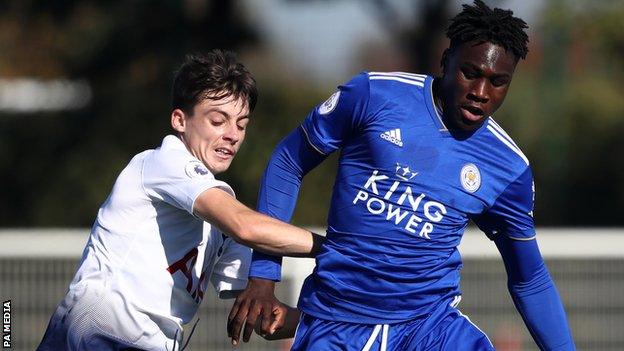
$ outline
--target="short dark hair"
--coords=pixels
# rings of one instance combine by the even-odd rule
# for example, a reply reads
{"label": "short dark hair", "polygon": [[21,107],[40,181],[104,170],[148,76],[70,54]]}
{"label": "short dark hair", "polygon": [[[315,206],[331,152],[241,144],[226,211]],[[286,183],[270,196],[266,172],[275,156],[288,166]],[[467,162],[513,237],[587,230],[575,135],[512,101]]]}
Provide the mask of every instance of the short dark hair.
{"label": "short dark hair", "polygon": [[232,96],[237,99],[241,98],[247,101],[250,112],[255,108],[258,93],[255,79],[243,64],[238,61],[236,56],[233,52],[216,49],[204,54],[197,54],[187,55],[185,60],[176,73],[174,79],[172,91],[172,109],[180,109],[190,115],[195,105],[205,99],[218,100]]}
{"label": "short dark hair", "polygon": [[486,42],[490,42],[500,46],[514,54],[517,60],[525,58],[528,52],[528,36],[525,31],[528,27],[527,23],[518,17],[514,17],[512,11],[498,8],[492,9],[480,0],[475,0],[474,5],[462,4],[463,10],[453,18],[446,32],[446,36],[450,39],[450,46],[444,53],[442,61],[443,68],[449,51],[462,44],[468,42],[475,42],[478,44]]}

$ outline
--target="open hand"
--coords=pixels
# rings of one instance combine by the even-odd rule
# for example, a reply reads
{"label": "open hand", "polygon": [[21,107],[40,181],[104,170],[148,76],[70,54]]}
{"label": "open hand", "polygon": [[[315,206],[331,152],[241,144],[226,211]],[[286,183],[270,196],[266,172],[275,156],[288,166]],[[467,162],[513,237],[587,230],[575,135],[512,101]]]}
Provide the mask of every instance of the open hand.
{"label": "open hand", "polygon": [[246,288],[236,299],[229,314],[227,327],[228,335],[231,339],[233,345],[239,344],[240,340],[240,334],[244,324],[243,339],[244,342],[248,342],[253,331],[256,329],[258,334],[264,337],[271,335],[283,326],[286,313],[282,310],[286,307],[274,296],[275,281],[256,278],[250,278]]}

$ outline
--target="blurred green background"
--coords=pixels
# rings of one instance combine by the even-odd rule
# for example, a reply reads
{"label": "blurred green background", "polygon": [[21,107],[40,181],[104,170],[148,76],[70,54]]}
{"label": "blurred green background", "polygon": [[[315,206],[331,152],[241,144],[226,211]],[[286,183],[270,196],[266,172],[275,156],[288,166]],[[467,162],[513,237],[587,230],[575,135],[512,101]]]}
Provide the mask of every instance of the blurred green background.
{"label": "blurred green background", "polygon": [[[273,147],[339,84],[362,70],[398,70],[438,74],[440,53],[447,44],[443,34],[448,18],[459,10],[460,3],[453,1],[312,0],[220,1],[197,0],[69,1],[8,0],[0,2],[0,227],[89,227],[119,172],[137,152],[158,146],[169,129],[169,104],[172,73],[187,53],[223,48],[236,51],[258,80],[260,96],[244,146],[230,169],[220,177],[232,185],[241,200],[254,208],[259,180]],[[495,116],[531,160],[537,187],[536,220],[539,226],[624,226],[624,137],[624,1],[511,0],[486,2],[493,6],[512,9],[530,23],[530,56],[518,66],[507,101]],[[335,169],[335,155],[305,179],[294,222],[303,225],[324,225]],[[40,83],[40,94],[51,95],[51,82],[68,82],[73,84],[77,101],[46,107],[39,96],[20,93],[24,79]]]}

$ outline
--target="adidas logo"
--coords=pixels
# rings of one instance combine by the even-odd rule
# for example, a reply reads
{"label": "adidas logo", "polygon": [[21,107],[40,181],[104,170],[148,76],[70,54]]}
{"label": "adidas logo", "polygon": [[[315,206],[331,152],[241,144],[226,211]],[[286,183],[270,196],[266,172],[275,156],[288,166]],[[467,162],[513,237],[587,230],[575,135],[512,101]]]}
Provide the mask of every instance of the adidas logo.
{"label": "adidas logo", "polygon": [[403,143],[401,139],[401,130],[397,128],[393,130],[387,131],[381,134],[380,135],[381,138],[401,147],[403,146]]}

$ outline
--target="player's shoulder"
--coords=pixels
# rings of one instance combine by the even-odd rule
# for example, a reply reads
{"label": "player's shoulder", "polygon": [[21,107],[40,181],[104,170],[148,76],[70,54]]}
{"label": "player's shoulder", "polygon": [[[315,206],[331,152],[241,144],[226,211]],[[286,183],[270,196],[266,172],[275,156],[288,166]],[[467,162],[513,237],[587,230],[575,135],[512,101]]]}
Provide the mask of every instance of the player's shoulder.
{"label": "player's shoulder", "polygon": [[433,78],[428,75],[394,71],[396,72],[363,71],[339,86],[341,91],[348,90],[354,95],[377,96],[396,99],[398,96],[403,98],[411,96],[421,95],[428,83]]}
{"label": "player's shoulder", "polygon": [[214,176],[202,162],[188,152],[185,146],[179,138],[172,135],[168,135],[163,140],[161,146],[153,150],[147,150],[144,163],[144,171],[153,175],[160,174],[163,176],[172,175],[185,175],[191,178],[210,178],[214,179]]}
{"label": "player's shoulder", "polygon": [[183,142],[177,137],[173,135],[167,135],[163,140],[161,145],[153,150],[149,156],[150,162],[167,163],[185,163],[190,160],[195,160],[196,158],[188,152]]}
{"label": "player's shoulder", "polygon": [[145,160],[145,159],[149,157],[154,150],[153,149],[149,149],[141,152],[133,156],[128,163],[127,167],[133,167],[140,166]]}
{"label": "player's shoulder", "polygon": [[368,82],[371,96],[381,99],[383,101],[399,101],[408,102],[415,98],[421,100],[424,95],[425,89],[428,83],[429,76],[423,74],[419,74],[404,72],[384,72],[373,71],[365,73]]}
{"label": "player's shoulder", "polygon": [[491,156],[497,155],[496,156],[501,159],[499,163],[513,168],[518,172],[523,172],[528,168],[530,163],[528,159],[516,142],[512,138],[491,116],[485,122],[485,128],[482,135],[486,140],[487,144],[492,149]]}
{"label": "player's shoulder", "polygon": [[141,174],[144,167],[145,161],[151,154],[155,150],[149,149],[151,150],[146,150],[137,154],[133,156],[120,173],[117,179],[122,179],[124,180],[131,179]]}
{"label": "player's shoulder", "polygon": [[389,72],[369,71],[371,72],[365,72],[370,84],[377,84],[414,89],[420,89],[424,88],[428,75],[397,71]]}
{"label": "player's shoulder", "polygon": [[385,88],[391,87],[400,88],[421,90],[425,87],[427,79],[431,79],[433,78],[425,74],[420,74],[396,71],[391,72],[369,71],[363,71],[354,76],[347,82],[342,85],[349,85],[351,84],[356,85],[381,86]]}

